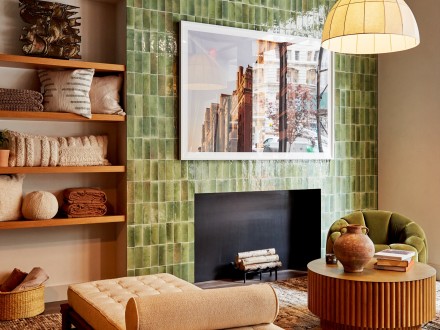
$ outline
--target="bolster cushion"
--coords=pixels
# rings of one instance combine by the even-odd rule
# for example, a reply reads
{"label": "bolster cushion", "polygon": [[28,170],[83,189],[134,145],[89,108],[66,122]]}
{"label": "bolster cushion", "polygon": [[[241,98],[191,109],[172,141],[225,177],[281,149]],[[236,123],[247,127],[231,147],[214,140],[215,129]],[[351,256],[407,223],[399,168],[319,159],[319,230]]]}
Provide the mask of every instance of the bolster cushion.
{"label": "bolster cushion", "polygon": [[153,296],[130,298],[127,304],[125,314],[127,330],[165,330],[174,329],[178,324],[180,329],[200,330],[205,329],[222,329],[272,323],[275,319],[279,309],[277,295],[269,284],[257,284],[248,286],[213,289],[187,292],[169,293]]}

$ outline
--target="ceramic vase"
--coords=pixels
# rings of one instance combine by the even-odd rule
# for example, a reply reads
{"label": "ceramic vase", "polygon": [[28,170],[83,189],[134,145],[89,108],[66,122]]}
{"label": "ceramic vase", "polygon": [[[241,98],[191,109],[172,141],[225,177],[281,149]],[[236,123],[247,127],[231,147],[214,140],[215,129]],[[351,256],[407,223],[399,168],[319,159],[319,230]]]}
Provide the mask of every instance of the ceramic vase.
{"label": "ceramic vase", "polygon": [[[345,227],[346,231],[334,241],[334,252],[336,257],[342,264],[345,272],[355,273],[356,272],[362,272],[364,267],[374,255],[374,244],[368,236],[368,228],[361,225],[349,225]],[[366,229],[366,234],[363,233],[362,229]]]}
{"label": "ceramic vase", "polygon": [[10,150],[6,150],[2,149],[0,151],[0,167],[8,167],[8,161]]}

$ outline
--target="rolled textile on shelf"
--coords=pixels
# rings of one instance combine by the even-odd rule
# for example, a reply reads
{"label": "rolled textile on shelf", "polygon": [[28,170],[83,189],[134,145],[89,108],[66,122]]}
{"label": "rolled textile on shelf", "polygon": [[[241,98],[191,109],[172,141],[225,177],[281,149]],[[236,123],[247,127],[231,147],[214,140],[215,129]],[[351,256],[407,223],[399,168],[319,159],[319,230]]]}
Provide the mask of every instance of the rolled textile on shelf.
{"label": "rolled textile on shelf", "polygon": [[104,216],[107,212],[107,208],[105,204],[99,203],[77,203],[73,204],[63,204],[61,207],[62,211],[70,218],[87,217],[91,217]]}
{"label": "rolled textile on shelf", "polygon": [[240,263],[239,269],[245,271],[257,270],[269,268],[281,267],[282,266],[282,262],[280,261],[276,261],[274,262],[262,263],[245,265],[241,264]]}
{"label": "rolled textile on shelf", "polygon": [[263,256],[268,255],[272,255],[276,254],[276,252],[275,248],[268,248],[270,249],[256,250],[252,251],[240,252],[237,254],[237,258],[239,259],[243,259],[245,258]]}
{"label": "rolled textile on shelf", "polygon": [[63,191],[63,195],[65,202],[69,204],[80,203],[104,203],[107,201],[107,197],[104,191],[96,188],[90,188],[86,187],[84,188],[68,188]]}
{"label": "rolled textile on shelf", "polygon": [[275,254],[276,255],[271,255],[255,257],[251,257],[242,259],[240,259],[240,263],[243,265],[257,264],[261,263],[265,263],[279,261],[279,255]]}

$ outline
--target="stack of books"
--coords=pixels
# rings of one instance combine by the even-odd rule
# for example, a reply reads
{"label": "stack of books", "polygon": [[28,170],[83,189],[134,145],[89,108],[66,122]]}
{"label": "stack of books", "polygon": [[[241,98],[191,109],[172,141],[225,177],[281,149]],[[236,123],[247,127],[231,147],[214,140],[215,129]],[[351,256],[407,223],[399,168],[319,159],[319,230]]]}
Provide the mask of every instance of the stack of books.
{"label": "stack of books", "polygon": [[391,249],[387,249],[379,252],[376,252],[374,256],[377,260],[374,266],[375,269],[384,270],[389,270],[394,271],[405,272],[409,270],[414,265],[414,261],[411,257],[415,256],[415,252],[411,251]]}

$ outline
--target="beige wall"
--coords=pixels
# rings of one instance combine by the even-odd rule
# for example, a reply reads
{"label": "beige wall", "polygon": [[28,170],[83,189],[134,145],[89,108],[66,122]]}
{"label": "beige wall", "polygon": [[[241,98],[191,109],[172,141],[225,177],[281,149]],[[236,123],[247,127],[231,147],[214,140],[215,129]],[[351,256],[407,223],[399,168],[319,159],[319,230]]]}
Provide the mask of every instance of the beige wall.
{"label": "beige wall", "polygon": [[378,208],[399,212],[411,218],[422,226],[428,236],[429,252],[429,262],[440,271],[440,216],[439,212],[440,198],[440,26],[437,21],[440,10],[440,0],[406,0],[417,20],[421,37],[421,44],[413,50],[379,56],[379,97],[378,118],[379,126],[378,139],[379,143],[378,168]]}
{"label": "beige wall", "polygon": [[[66,299],[67,285],[72,283],[126,275],[126,246],[125,231],[119,226],[111,224],[74,226],[51,228],[0,230],[0,284],[15,267],[28,272],[35,266],[40,266],[47,272],[50,278],[46,285],[45,295],[46,301],[57,301]],[[124,63],[125,53],[125,1],[66,0],[56,1],[78,6],[81,19],[81,53],[83,60],[99,62]],[[114,205],[118,194],[115,188],[115,179],[109,175],[95,174],[55,174],[53,175],[27,175],[23,187],[25,193],[37,190],[49,191],[60,197],[61,190],[67,187],[90,186],[98,186],[106,190],[110,203]],[[0,117],[0,129],[6,128],[28,133],[58,136],[94,134],[109,129],[103,124],[60,122],[39,122],[2,120]],[[0,0],[0,53],[21,55],[22,44],[19,40],[21,29],[24,24],[19,16],[18,0]],[[38,80],[34,70],[7,69],[0,67],[0,88],[38,88]],[[125,147],[116,150],[116,141],[112,141],[109,151],[109,155],[125,151]]]}

